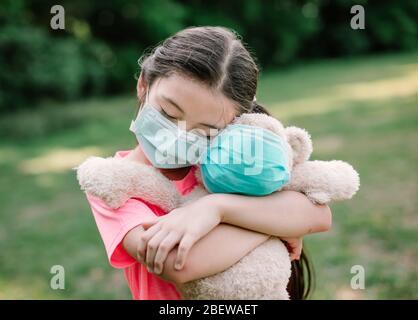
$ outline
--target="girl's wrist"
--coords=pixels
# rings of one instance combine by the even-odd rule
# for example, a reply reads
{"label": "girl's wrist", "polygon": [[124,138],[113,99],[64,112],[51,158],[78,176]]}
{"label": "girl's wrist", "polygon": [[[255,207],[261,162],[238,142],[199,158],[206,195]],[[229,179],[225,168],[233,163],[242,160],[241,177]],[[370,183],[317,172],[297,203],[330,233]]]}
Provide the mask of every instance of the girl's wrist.
{"label": "girl's wrist", "polygon": [[225,206],[225,194],[208,194],[199,200],[203,201],[204,205],[210,207],[218,218],[220,222],[218,223],[223,223],[225,218],[225,211],[226,213]]}

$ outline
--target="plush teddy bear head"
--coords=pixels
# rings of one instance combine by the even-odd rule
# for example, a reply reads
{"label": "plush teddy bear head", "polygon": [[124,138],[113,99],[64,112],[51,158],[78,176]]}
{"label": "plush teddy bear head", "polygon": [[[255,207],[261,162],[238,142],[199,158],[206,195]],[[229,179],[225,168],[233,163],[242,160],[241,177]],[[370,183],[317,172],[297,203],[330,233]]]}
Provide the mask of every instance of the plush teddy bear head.
{"label": "plush teddy bear head", "polygon": [[269,130],[282,138],[287,142],[290,168],[292,168],[296,165],[307,161],[311,155],[313,149],[311,137],[308,132],[301,128],[291,126],[285,128],[281,122],[275,118],[266,114],[258,113],[245,113],[236,118],[233,123],[260,127]]}

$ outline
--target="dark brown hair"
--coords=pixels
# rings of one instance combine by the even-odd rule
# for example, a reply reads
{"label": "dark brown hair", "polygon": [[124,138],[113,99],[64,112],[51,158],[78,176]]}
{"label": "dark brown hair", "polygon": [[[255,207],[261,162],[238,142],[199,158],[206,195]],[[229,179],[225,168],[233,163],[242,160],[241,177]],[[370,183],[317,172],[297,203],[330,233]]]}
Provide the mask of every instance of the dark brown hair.
{"label": "dark brown hair", "polygon": [[[239,113],[261,113],[270,114],[264,107],[256,102],[255,98],[259,74],[259,69],[255,59],[238,34],[231,30],[223,27],[203,26],[205,27],[189,27],[178,32],[157,45],[149,52],[144,54],[138,61],[141,71],[140,75],[150,88],[158,78],[167,77],[174,73],[187,76],[204,84],[210,88],[220,90],[223,94],[234,102]],[[306,255],[302,253],[301,260],[292,262],[292,272],[288,287],[289,294],[291,299],[305,299],[310,291],[313,277],[311,265]]]}
{"label": "dark brown hair", "polygon": [[158,78],[165,77],[175,73],[195,79],[211,88],[219,90],[227,97],[237,104],[238,113],[251,112],[253,108],[253,100],[256,93],[259,71],[258,67],[254,59],[237,34],[225,27],[190,27],[180,31],[162,42],[140,58],[138,62],[141,70],[141,76],[150,87]]}

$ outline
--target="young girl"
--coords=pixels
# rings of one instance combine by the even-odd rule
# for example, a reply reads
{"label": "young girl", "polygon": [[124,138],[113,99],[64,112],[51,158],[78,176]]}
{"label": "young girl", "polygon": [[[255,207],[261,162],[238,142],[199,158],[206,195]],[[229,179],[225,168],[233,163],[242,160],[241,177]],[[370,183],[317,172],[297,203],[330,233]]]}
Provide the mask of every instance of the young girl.
{"label": "young girl", "polygon": [[[306,279],[310,285],[310,266],[302,252],[302,237],[307,234],[329,230],[331,223],[331,213],[328,206],[315,205],[302,194],[290,191],[283,191],[262,197],[252,197],[234,194],[210,194],[188,205],[168,212],[139,198],[131,198],[121,207],[115,210],[110,208],[101,200],[91,195],[86,194],[112,266],[123,269],[134,299],[182,299],[176,289],[176,285],[224,271],[266,240],[271,235],[281,238],[287,245],[292,259],[292,274],[288,289],[291,299],[306,298],[310,288],[303,283]],[[151,105],[173,122],[184,121],[187,131],[196,129],[209,135],[213,129],[222,129],[241,113],[248,112],[268,113],[265,109],[255,102],[258,74],[257,65],[238,37],[228,29],[219,27],[196,27],[182,30],[166,40],[141,60],[141,72],[137,85],[138,98],[142,106],[146,95]],[[157,169],[171,180],[181,194],[186,195],[197,183],[194,173],[196,166]],[[154,165],[139,143],[133,150],[117,152],[114,157]],[[308,277],[304,276],[303,270],[308,270]]]}

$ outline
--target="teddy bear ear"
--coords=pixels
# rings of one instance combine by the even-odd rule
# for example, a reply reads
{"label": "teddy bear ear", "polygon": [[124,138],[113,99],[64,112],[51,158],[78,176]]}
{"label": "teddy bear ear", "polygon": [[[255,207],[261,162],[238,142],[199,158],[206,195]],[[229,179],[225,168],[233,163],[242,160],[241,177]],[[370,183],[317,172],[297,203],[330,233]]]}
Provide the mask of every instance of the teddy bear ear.
{"label": "teddy bear ear", "polygon": [[291,126],[284,129],[286,134],[287,140],[291,147],[293,152],[293,165],[299,164],[308,160],[311,154],[313,149],[311,137],[307,131],[301,128]]}
{"label": "teddy bear ear", "polygon": [[274,133],[283,137],[284,133],[284,128],[281,122],[275,118],[266,114],[258,113],[245,113],[234,119],[234,124],[242,124],[259,127],[269,130]]}

